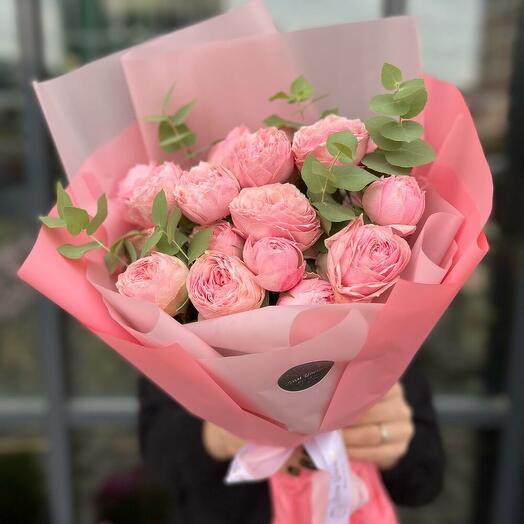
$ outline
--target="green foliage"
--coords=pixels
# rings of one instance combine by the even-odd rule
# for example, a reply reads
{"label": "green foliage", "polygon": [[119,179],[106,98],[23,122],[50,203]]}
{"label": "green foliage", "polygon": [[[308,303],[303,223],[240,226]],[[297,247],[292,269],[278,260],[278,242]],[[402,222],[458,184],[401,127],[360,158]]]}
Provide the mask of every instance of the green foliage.
{"label": "green foliage", "polygon": [[93,241],[81,245],[63,244],[58,248],[58,252],[63,256],[70,259],[78,259],[88,252],[100,247],[100,245],[97,241]]}
{"label": "green foliage", "polygon": [[212,228],[206,228],[198,232],[193,236],[189,245],[188,254],[188,262],[191,263],[195,261],[199,257],[207,250],[211,237],[213,231]]}
{"label": "green foliage", "polygon": [[107,217],[108,210],[107,209],[107,199],[105,194],[103,194],[98,198],[97,205],[97,211],[94,217],[90,221],[86,228],[86,234],[90,235],[94,234],[103,223]]}
{"label": "green foliage", "polygon": [[406,113],[410,107],[408,102],[402,99],[398,100],[395,99],[393,94],[386,94],[384,95],[377,95],[372,98],[370,104],[370,108],[373,112],[388,116],[400,116]]}
{"label": "green foliage", "polygon": [[162,230],[156,230],[148,237],[147,237],[142,247],[141,253],[141,257],[145,257],[152,251],[162,238],[163,234]]}
{"label": "green foliage", "polygon": [[81,233],[86,228],[89,223],[89,216],[86,210],[80,208],[74,207],[63,207],[63,218],[66,223],[66,226],[69,232],[73,235],[77,235]]}
{"label": "green foliage", "polygon": [[349,191],[360,191],[370,184],[378,179],[378,177],[366,170],[353,165],[342,165],[340,166],[334,166],[331,172],[335,179],[334,184],[337,188]]}
{"label": "green foliage", "polygon": [[355,157],[358,141],[356,137],[349,131],[340,131],[342,132],[337,132],[330,135],[327,140],[326,145],[329,152],[332,156],[338,158],[339,161],[344,162],[351,162]]}
{"label": "green foliage", "polygon": [[318,211],[321,216],[331,222],[346,222],[355,218],[355,214],[353,209],[347,206],[340,204],[336,202],[313,202],[312,204]]}
{"label": "green foliage", "polygon": [[266,118],[263,122],[269,127],[275,127],[280,129],[282,128],[286,128],[299,129],[302,125],[300,123],[285,119],[275,114],[273,114]]}
{"label": "green foliage", "polygon": [[38,218],[46,227],[51,228],[62,228],[66,226],[66,224],[64,220],[58,217],[46,216],[38,216]]}
{"label": "green foliage", "polygon": [[163,228],[166,226],[168,215],[168,208],[167,199],[164,190],[160,190],[155,197],[152,208],[152,219],[153,223],[156,227]]}
{"label": "green foliage", "polygon": [[411,142],[421,137],[423,133],[423,127],[416,122],[408,120],[403,121],[387,123],[381,127],[380,132],[385,138],[399,142]]}
{"label": "green foliage", "polygon": [[399,150],[385,152],[385,157],[388,162],[393,165],[405,168],[413,167],[431,162],[435,159],[435,153],[432,147],[425,141],[419,139],[409,142],[404,142]]}
{"label": "green foliage", "polygon": [[292,82],[290,90],[291,90],[291,94],[288,99],[291,103],[302,102],[307,100],[311,98],[313,94],[314,90],[312,84],[305,79],[303,75],[301,75]]}
{"label": "green foliage", "polygon": [[321,118],[322,119],[332,114],[337,115],[339,114],[339,108],[337,107],[332,107],[334,108],[329,108],[321,112]]}
{"label": "green foliage", "polygon": [[189,148],[195,144],[197,139],[196,133],[190,129],[186,121],[197,100],[192,100],[179,108],[171,115],[168,114],[168,110],[174,90],[174,83],[164,96],[162,103],[160,115],[150,115],[145,117],[144,120],[158,125],[158,141],[161,148],[169,154],[184,148],[186,156],[193,156],[193,152]]}
{"label": "green foliage", "polygon": [[396,176],[409,175],[412,170],[403,168],[390,164],[387,160],[385,156],[386,151],[381,151],[379,149],[367,155],[363,158],[362,162],[365,166],[374,171],[382,174]]}
{"label": "green foliage", "polygon": [[388,90],[393,90],[397,88],[402,81],[402,74],[399,68],[393,65],[388,63],[384,63],[382,68],[381,75],[381,81],[384,88]]}

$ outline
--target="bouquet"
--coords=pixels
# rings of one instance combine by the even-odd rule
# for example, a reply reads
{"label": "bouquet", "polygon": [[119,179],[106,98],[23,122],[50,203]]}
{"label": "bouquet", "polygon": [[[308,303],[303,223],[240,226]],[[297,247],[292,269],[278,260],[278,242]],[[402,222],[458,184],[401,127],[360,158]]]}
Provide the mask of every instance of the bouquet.
{"label": "bouquet", "polygon": [[[311,490],[313,513],[326,522],[347,522],[350,514],[361,519],[379,480],[368,465],[356,465],[352,474],[338,431],[378,399],[397,381],[409,362],[488,248],[482,229],[491,209],[491,177],[468,111],[456,87],[419,73],[416,30],[410,17],[277,34],[261,3],[253,2],[236,11],[111,56],[35,87],[71,182],[67,190],[57,185],[57,205],[41,220],[44,226],[19,276],[70,313],[195,415],[214,422],[252,443],[241,450],[231,464],[229,482],[271,477],[286,460],[295,446],[303,444],[318,468],[325,470],[323,489]],[[343,65],[334,50],[360,48],[364,56],[349,54]],[[381,522],[395,521],[390,505],[385,503]]]}

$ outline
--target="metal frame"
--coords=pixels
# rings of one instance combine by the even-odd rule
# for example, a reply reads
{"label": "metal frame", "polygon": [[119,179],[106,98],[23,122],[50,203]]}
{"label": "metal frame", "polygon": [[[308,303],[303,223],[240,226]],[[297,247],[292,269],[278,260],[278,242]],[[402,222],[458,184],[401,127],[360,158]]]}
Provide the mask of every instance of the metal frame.
{"label": "metal frame", "polygon": [[[39,352],[45,381],[45,400],[40,398],[18,399],[0,399],[0,427],[18,431],[44,427],[50,440],[47,465],[49,484],[49,503],[50,519],[53,524],[71,524],[74,520],[74,504],[73,500],[70,431],[105,424],[135,427],[137,404],[133,397],[117,397],[66,399],[64,383],[63,343],[63,316],[54,305],[44,299],[38,299]],[[522,443],[524,439],[524,411],[514,408],[524,404],[524,384],[521,378],[524,368],[524,327],[522,316],[524,309],[524,279],[523,275],[513,324],[516,328],[511,346],[510,396],[513,402],[513,409],[507,396],[488,396],[484,398],[465,395],[441,395],[436,397],[436,405],[443,424],[464,426],[474,429],[493,429],[502,432],[503,437],[496,486],[496,494],[492,520],[498,524],[513,524],[518,521],[520,479],[522,475]],[[35,201],[30,209],[45,212],[51,201],[47,141],[40,112],[30,85],[31,80],[40,76],[42,65],[41,13],[39,0],[16,0],[18,30],[21,52],[21,84],[23,92],[23,117],[26,152],[24,162],[30,191]],[[407,0],[383,0],[383,16],[404,14],[407,6]]]}

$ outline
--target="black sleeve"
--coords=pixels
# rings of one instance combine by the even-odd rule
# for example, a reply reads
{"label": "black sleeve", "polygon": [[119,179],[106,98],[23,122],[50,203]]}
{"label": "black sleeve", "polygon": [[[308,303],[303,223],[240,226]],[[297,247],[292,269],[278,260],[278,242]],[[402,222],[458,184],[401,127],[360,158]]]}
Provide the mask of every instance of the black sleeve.
{"label": "black sleeve", "polygon": [[413,363],[408,369],[401,380],[407,401],[412,408],[415,433],[406,454],[395,467],[382,473],[383,480],[394,502],[399,505],[416,506],[427,504],[433,500],[442,490],[445,465],[445,456],[429,384],[417,363]]}
{"label": "black sleeve", "polygon": [[214,460],[207,454],[202,441],[202,422],[190,414],[161,390],[145,378],[141,378],[139,384],[139,431],[140,447],[147,479],[163,486],[168,492],[170,500],[170,522],[218,524],[267,524],[270,519],[270,509],[268,488],[266,483],[253,483],[228,486],[223,482],[229,463]]}

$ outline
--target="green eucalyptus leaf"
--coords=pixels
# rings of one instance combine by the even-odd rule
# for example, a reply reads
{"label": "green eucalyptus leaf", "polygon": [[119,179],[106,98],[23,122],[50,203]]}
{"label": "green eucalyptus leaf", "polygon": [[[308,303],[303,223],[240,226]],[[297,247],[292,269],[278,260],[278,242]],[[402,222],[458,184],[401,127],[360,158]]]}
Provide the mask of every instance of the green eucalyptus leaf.
{"label": "green eucalyptus leaf", "polygon": [[402,74],[400,69],[393,65],[388,63],[384,63],[382,68],[381,75],[381,79],[383,87],[388,90],[395,90],[402,81]]}
{"label": "green eucalyptus leaf", "polygon": [[380,132],[383,136],[394,141],[403,142],[411,142],[421,137],[423,133],[423,127],[416,122],[408,120],[400,122],[391,122],[386,124],[381,127]]}
{"label": "green eucalyptus leaf", "polygon": [[303,75],[301,75],[292,82],[291,87],[291,94],[295,101],[306,101],[312,96],[313,92],[313,88],[312,84],[305,79]]}
{"label": "green eucalyptus leaf", "polygon": [[152,208],[152,220],[153,224],[159,228],[163,229],[166,225],[167,220],[168,216],[168,208],[167,199],[164,190],[160,190],[155,197]]}
{"label": "green eucalyptus leaf", "polygon": [[326,144],[329,153],[334,157],[338,155],[338,158],[343,162],[351,162],[355,157],[358,141],[356,137],[349,131],[341,131],[329,135]]}
{"label": "green eucalyptus leaf", "polygon": [[159,230],[155,230],[145,241],[142,248],[141,253],[141,257],[147,256],[155,247],[163,236],[163,232]]}
{"label": "green eucalyptus leaf", "polygon": [[427,96],[427,91],[424,89],[419,91],[410,97],[403,100],[408,103],[409,107],[408,111],[403,114],[403,118],[413,118],[419,114],[424,108],[426,104],[428,95]]}
{"label": "green eucalyptus leaf", "polygon": [[136,261],[138,257],[135,246],[129,239],[125,239],[124,242],[125,249],[129,258],[131,262],[135,262]]}
{"label": "green eucalyptus leaf", "polygon": [[180,149],[182,144],[180,142],[170,143],[165,142],[171,139],[175,136],[173,129],[170,124],[166,121],[161,122],[158,128],[158,141],[161,148],[167,153],[171,153]]}
{"label": "green eucalyptus leaf", "polygon": [[213,230],[212,228],[207,228],[197,232],[192,238],[189,245],[188,253],[189,263],[192,263],[206,251],[209,245],[209,244]]}
{"label": "green eucalyptus leaf", "polygon": [[166,228],[166,232],[167,240],[170,244],[174,240],[175,232],[182,215],[181,210],[175,206],[171,211],[168,216]]}
{"label": "green eucalyptus leaf", "polygon": [[98,198],[97,205],[97,211],[95,215],[89,222],[86,228],[86,234],[90,235],[94,234],[103,223],[107,217],[107,199],[105,194],[103,194]]}
{"label": "green eucalyptus leaf", "polygon": [[86,228],[89,222],[89,216],[86,210],[80,208],[74,207],[64,207],[63,210],[64,220],[66,223],[68,231],[73,235],[77,235]]}
{"label": "green eucalyptus leaf", "polygon": [[279,91],[269,98],[269,101],[273,101],[279,99],[283,99],[287,100],[289,99],[289,95],[286,93],[282,91]]}
{"label": "green eucalyptus leaf", "polygon": [[399,143],[386,138],[380,133],[382,126],[388,123],[395,122],[394,118],[383,116],[376,116],[369,119],[365,121],[365,126],[374,143],[381,149],[388,150],[394,150],[400,147]]}
{"label": "green eucalyptus leaf", "polygon": [[58,252],[63,256],[70,259],[78,259],[88,252],[95,249],[101,246],[95,241],[93,241],[88,243],[80,245],[64,244],[58,247]]}
{"label": "green eucalyptus leaf", "polygon": [[188,103],[184,105],[176,111],[170,119],[172,123],[176,126],[182,124],[185,120],[189,114],[193,107],[196,102],[195,98]]}
{"label": "green eucalyptus leaf", "polygon": [[388,175],[396,175],[394,176],[409,175],[412,170],[399,167],[395,165],[390,164],[386,159],[385,154],[388,152],[379,151],[375,151],[365,156],[362,160],[363,164],[374,171]]}
{"label": "green eucalyptus leaf", "polygon": [[[327,249],[325,245],[325,239],[324,235],[322,235],[313,246],[319,253],[326,254],[328,250]],[[329,234],[329,232],[326,233]]]}
{"label": "green eucalyptus leaf", "polygon": [[164,96],[163,99],[161,109],[162,107],[162,113],[166,113],[173,93],[174,92],[175,84],[173,83]]}
{"label": "green eucalyptus leaf", "polygon": [[300,128],[303,124],[285,119],[275,114],[273,114],[266,118],[263,122],[269,127],[283,128],[287,127],[291,128],[296,129]]}
{"label": "green eucalyptus leaf", "polygon": [[337,115],[339,114],[339,108],[337,107],[332,107],[334,108],[329,108],[322,111],[321,116],[322,119],[332,114]]}
{"label": "green eucalyptus leaf", "polygon": [[50,216],[38,216],[38,218],[46,227],[51,228],[59,228],[66,227],[66,223],[62,218]]}
{"label": "green eucalyptus leaf", "polygon": [[401,100],[409,97],[415,94],[420,91],[425,89],[425,85],[422,79],[416,78],[418,79],[409,80],[401,83],[398,91],[392,96],[396,100]]}
{"label": "green eucalyptus leaf", "polygon": [[391,151],[385,152],[385,157],[388,162],[393,165],[405,168],[409,168],[429,163],[435,159],[435,153],[431,145],[424,141],[419,139],[418,139],[408,143],[403,143],[400,149],[396,151]]}
{"label": "green eucalyptus leaf", "polygon": [[60,217],[64,218],[63,208],[67,207],[73,207],[73,205],[70,197],[63,187],[61,183],[57,182],[56,186],[57,202],[57,210]]}
{"label": "green eucalyptus leaf", "polygon": [[353,209],[349,207],[345,206],[341,204],[329,202],[313,202],[312,204],[318,211],[321,216],[331,222],[339,222],[348,221],[356,217]]}
{"label": "green eucalyptus leaf", "polygon": [[324,192],[333,192],[332,186],[328,188],[330,182],[335,182],[335,178],[329,170],[312,155],[308,155],[304,161],[301,172],[301,176],[310,192],[320,194]]}
{"label": "green eucalyptus leaf", "polygon": [[109,252],[104,255],[104,262],[108,270],[109,274],[113,274],[117,268],[120,262],[120,261],[117,255],[113,253]]}
{"label": "green eucalyptus leaf", "polygon": [[336,180],[335,184],[337,188],[344,189],[348,191],[359,191],[371,183],[377,180],[378,177],[367,171],[359,167],[351,165],[344,165],[340,166],[334,166],[331,173],[335,176]]}
{"label": "green eucalyptus leaf", "polygon": [[144,121],[156,123],[167,121],[169,117],[165,115],[150,115],[145,117],[144,116]]}
{"label": "green eucalyptus leaf", "polygon": [[404,99],[398,100],[395,99],[393,94],[387,94],[383,95],[378,95],[372,98],[369,108],[376,113],[388,116],[401,116],[409,110],[410,106]]}
{"label": "green eucalyptus leaf", "polygon": [[176,134],[173,133],[168,137],[160,141],[160,147],[164,148],[177,145],[179,146],[183,143],[185,139],[191,136],[193,134],[188,131],[187,132]]}

